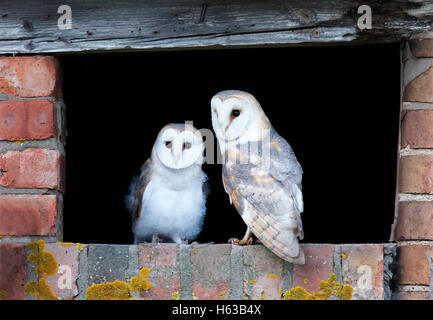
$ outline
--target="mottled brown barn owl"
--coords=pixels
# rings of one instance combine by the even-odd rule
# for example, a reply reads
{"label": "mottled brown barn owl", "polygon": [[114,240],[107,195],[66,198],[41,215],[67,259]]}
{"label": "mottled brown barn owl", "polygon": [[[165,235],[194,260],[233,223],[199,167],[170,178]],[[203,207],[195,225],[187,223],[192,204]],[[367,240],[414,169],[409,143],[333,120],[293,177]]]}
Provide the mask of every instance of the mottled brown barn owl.
{"label": "mottled brown barn owl", "polygon": [[145,241],[171,241],[177,243],[195,239],[201,231],[206,210],[207,184],[207,176],[202,170],[204,145],[201,133],[190,125],[182,124],[170,124],[162,128],[153,146],[151,156],[144,164],[141,169],[141,174],[132,181],[130,191],[125,200],[128,208],[132,215],[134,243],[139,243]]}
{"label": "mottled brown barn owl", "polygon": [[260,105],[253,95],[246,92],[234,90],[228,90],[217,93],[211,100],[212,125],[218,139],[223,159],[223,181],[224,187],[234,205],[248,227],[243,240],[232,239],[232,243],[242,245],[252,243],[252,233],[270,250],[280,257],[292,263],[301,264],[305,263],[304,253],[298,242],[297,236],[303,240],[303,228],[301,218],[303,210],[303,197],[301,189],[301,184],[303,171],[290,145],[275,131]]}

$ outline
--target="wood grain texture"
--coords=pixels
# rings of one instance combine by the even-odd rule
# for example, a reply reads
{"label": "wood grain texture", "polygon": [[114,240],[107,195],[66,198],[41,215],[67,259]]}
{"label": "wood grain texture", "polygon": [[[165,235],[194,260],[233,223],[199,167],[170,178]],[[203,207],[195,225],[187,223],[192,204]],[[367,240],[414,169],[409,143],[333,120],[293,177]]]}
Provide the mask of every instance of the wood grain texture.
{"label": "wood grain texture", "polygon": [[433,30],[433,1],[411,0],[371,1],[367,3],[372,7],[373,30],[359,30],[357,26],[359,2],[352,0],[339,0],[335,1],[319,0],[304,1],[298,0],[162,0],[155,1],[121,0],[71,0],[66,2],[72,8],[72,30],[60,30],[57,26],[57,21],[60,16],[57,12],[59,6],[66,3],[52,0],[1,0],[0,11],[0,54],[23,53],[29,54],[36,53],[72,52],[118,50],[152,50],[165,49],[280,45],[390,42],[409,38],[421,32]]}

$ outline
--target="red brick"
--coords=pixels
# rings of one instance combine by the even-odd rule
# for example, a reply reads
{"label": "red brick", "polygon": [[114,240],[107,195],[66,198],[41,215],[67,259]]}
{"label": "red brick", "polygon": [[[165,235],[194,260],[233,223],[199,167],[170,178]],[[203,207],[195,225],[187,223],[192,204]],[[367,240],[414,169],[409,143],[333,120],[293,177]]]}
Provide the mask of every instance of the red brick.
{"label": "red brick", "polygon": [[243,247],[244,277],[244,292],[249,300],[255,300],[264,299],[269,300],[277,300],[281,299],[280,289],[283,289],[283,260],[261,245],[252,245]]}
{"label": "red brick", "polygon": [[384,298],[383,281],[383,246],[374,244],[358,244],[354,245],[342,245],[342,276],[343,284],[347,284],[353,286],[353,299],[381,300]]}
{"label": "red brick", "polygon": [[8,300],[21,300],[25,299],[24,287],[26,280],[26,273],[25,269],[26,261],[26,253],[24,244],[0,244],[0,291],[5,291],[6,295],[3,299]]}
{"label": "red brick", "polygon": [[64,192],[64,184],[61,179],[64,175],[62,173],[64,169],[64,162],[61,155],[57,150],[38,149],[32,149],[21,151],[10,151],[0,155],[0,170],[4,172],[0,178],[0,185],[5,187],[14,188],[41,188],[58,189]]}
{"label": "red brick", "polygon": [[433,240],[433,230],[432,226],[433,216],[433,202],[423,201],[415,201],[413,202],[405,201],[398,204],[398,216],[396,230],[396,240]]}
{"label": "red brick", "polygon": [[420,148],[433,148],[433,110],[413,110],[411,111],[407,111],[403,119],[401,132],[402,132],[401,144],[403,148],[408,146],[413,149]]}
{"label": "red brick", "polygon": [[399,264],[400,266],[398,280],[399,284],[422,285],[430,285],[429,276],[429,264],[427,256],[428,251],[432,250],[427,247],[418,245],[411,245],[409,246],[403,246],[399,247]]}
{"label": "red brick", "polygon": [[409,83],[406,87],[404,93],[403,101],[418,102],[425,102],[429,103],[433,102],[433,67],[430,67],[428,70],[418,76]]}
{"label": "red brick", "polygon": [[333,272],[333,245],[303,245],[306,261],[304,265],[294,265],[293,287],[301,286],[311,293],[318,292],[318,290],[321,279],[326,281]]}
{"label": "red brick", "polygon": [[401,157],[399,169],[400,173],[399,184],[399,193],[424,193],[433,194],[433,156],[427,155],[413,155],[411,156],[405,156]]}
{"label": "red brick", "polygon": [[230,256],[231,250],[231,246],[227,245],[193,245],[191,252],[191,263],[193,267],[192,277],[193,289],[193,294],[200,300],[208,300],[229,299],[230,293],[231,267],[231,261]]}
{"label": "red brick", "polygon": [[56,127],[53,103],[48,100],[12,100],[8,101],[0,101],[0,140],[23,139],[29,140],[32,139],[45,139],[55,136],[56,132]]}
{"label": "red brick", "polygon": [[40,235],[47,235],[52,236],[56,235],[57,211],[57,196],[53,195],[0,195],[0,235],[9,236]]}
{"label": "red brick", "polygon": [[395,300],[429,300],[430,293],[426,291],[408,291],[406,292],[400,292],[396,294]]}
{"label": "red brick", "polygon": [[433,39],[425,39],[423,40],[414,40],[410,41],[410,47],[412,55],[419,58],[432,58],[433,56]]}
{"label": "red brick", "polygon": [[59,268],[57,274],[47,277],[46,281],[48,285],[50,285],[52,291],[57,294],[59,299],[64,300],[70,300],[78,295],[77,281],[79,266],[78,262],[79,252],[76,247],[76,244],[70,243],[47,243],[44,250],[52,253],[58,263]]}
{"label": "red brick", "polygon": [[141,296],[145,299],[160,300],[172,300],[172,294],[180,291],[180,276],[177,267],[177,244],[162,244],[145,244],[139,245],[139,265],[140,269],[144,267],[150,268],[150,274],[148,278],[153,287],[147,292],[141,292]]}
{"label": "red brick", "polygon": [[0,93],[21,97],[44,97],[53,96],[59,98],[61,97],[61,82],[58,61],[53,57],[36,57],[8,57],[0,58]]}

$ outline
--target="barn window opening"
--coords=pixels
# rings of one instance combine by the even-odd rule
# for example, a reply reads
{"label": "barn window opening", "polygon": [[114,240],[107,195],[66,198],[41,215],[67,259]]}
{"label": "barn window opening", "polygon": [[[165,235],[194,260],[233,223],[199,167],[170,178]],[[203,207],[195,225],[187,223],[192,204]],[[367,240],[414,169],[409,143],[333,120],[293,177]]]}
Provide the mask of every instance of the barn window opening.
{"label": "barn window opening", "polygon": [[[123,201],[131,180],[148,157],[159,130],[167,123],[193,121],[194,127],[212,129],[210,110],[210,98],[217,92],[227,89],[238,89],[250,92],[257,98],[278,133],[290,143],[304,171],[303,186],[305,210],[302,216],[305,233],[304,243],[373,243],[388,242],[394,214],[396,182],[400,94],[400,45],[396,43],[375,45],[265,48],[119,53],[98,53],[60,56],[63,73],[63,85],[68,135],[66,142],[66,191],[64,197],[64,242],[129,244],[133,242],[130,219]],[[221,164],[204,164],[203,168],[209,177],[210,189],[204,226],[197,242],[226,243],[229,238],[243,236],[246,227],[224,190],[221,177]]]}

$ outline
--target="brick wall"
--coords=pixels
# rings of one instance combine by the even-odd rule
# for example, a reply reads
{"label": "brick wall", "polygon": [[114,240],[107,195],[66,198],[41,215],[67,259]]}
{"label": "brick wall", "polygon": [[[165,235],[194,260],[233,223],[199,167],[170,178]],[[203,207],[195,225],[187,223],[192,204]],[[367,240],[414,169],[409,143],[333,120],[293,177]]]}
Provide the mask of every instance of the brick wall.
{"label": "brick wall", "polygon": [[[395,246],[391,244],[330,245],[326,244],[303,245],[306,255],[306,264],[301,266],[288,263],[277,257],[261,245],[255,245],[243,247],[224,244],[211,245],[207,244],[191,245],[161,244],[117,245],[59,243],[47,243],[41,252],[51,253],[58,268],[54,274],[47,276],[36,272],[39,264],[45,266],[47,260],[29,261],[28,257],[33,253],[28,244],[22,243],[0,244],[0,291],[5,290],[7,299],[45,299],[49,290],[58,299],[85,299],[88,288],[95,284],[112,284],[115,280],[127,283],[144,268],[150,268],[148,279],[152,286],[148,291],[132,291],[131,297],[139,299],[179,299],[183,300],[202,299],[256,299],[281,299],[283,293],[292,288],[299,286],[311,293],[317,292],[321,280],[327,280],[331,274],[335,274],[338,282],[349,285],[353,288],[353,299],[384,299],[389,290],[384,272],[389,267],[387,258]],[[38,296],[31,295],[26,284],[40,281],[43,278],[48,288]]]}
{"label": "brick wall", "polygon": [[397,241],[399,269],[397,280],[398,288],[396,295],[398,299],[433,299],[433,265],[432,261],[433,251],[433,126],[433,40],[413,40],[405,45],[403,52],[402,79],[401,133],[399,155],[398,190],[398,198],[395,218],[392,230],[391,241]]}
{"label": "brick wall", "polygon": [[64,181],[65,175],[65,161],[63,143],[65,139],[65,129],[62,121],[64,106],[62,101],[61,74],[57,60],[52,57],[2,57],[0,61],[0,237],[0,243],[28,241],[37,238],[42,238],[50,242],[62,239],[62,197],[65,187]]}

